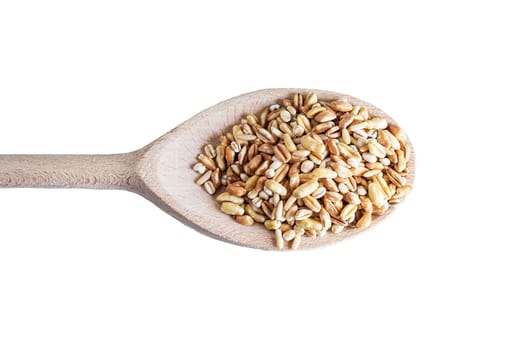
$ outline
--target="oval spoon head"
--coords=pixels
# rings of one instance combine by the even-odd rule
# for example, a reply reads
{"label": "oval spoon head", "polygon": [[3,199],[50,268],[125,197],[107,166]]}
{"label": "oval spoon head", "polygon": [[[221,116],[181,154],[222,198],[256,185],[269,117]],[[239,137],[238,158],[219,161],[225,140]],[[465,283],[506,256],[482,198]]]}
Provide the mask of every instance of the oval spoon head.
{"label": "oval spoon head", "polygon": [[[214,238],[243,246],[262,249],[276,249],[274,234],[262,225],[244,226],[236,222],[232,217],[222,213],[215,197],[222,189],[212,196],[195,184],[196,174],[191,168],[197,161],[196,157],[202,150],[203,146],[209,143],[217,146],[219,136],[231,130],[232,126],[238,124],[243,116],[249,113],[258,113],[264,108],[272,104],[280,102],[283,98],[291,98],[296,91],[304,94],[315,92],[320,100],[328,101],[345,99],[354,105],[367,106],[370,116],[386,118],[390,123],[398,124],[381,110],[374,106],[351,96],[334,92],[309,89],[267,89],[244,94],[220,103],[201,112],[144,148],[137,171],[145,186],[139,192],[167,212],[189,226]],[[316,247],[340,241],[356,234],[363,229],[349,228],[337,234],[328,233],[322,237],[312,238],[304,236],[300,246],[302,249]],[[407,165],[409,172],[406,184],[412,184],[414,177],[414,157],[413,154]],[[397,205],[393,205],[384,215],[374,217],[369,228],[390,214]],[[408,145],[413,152],[412,146],[408,140]]]}

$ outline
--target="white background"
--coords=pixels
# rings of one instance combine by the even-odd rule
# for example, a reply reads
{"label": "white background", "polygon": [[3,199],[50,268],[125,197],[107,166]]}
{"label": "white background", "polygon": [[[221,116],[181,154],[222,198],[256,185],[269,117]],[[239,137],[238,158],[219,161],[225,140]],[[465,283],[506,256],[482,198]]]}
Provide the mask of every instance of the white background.
{"label": "white background", "polygon": [[374,103],[400,122],[413,141],[418,159],[415,190],[403,205],[383,223],[356,238],[318,250],[291,253],[265,252],[217,242],[184,226],[142,198],[131,193],[78,190],[0,190],[0,349],[344,349],[524,349],[525,341],[523,191],[523,107],[524,93],[523,12],[509,1],[399,2],[271,1],[257,2],[209,1],[104,1],[0,1],[0,153],[107,153],[132,151],[146,144],[208,106],[245,92],[268,87],[310,87],[347,93]]}

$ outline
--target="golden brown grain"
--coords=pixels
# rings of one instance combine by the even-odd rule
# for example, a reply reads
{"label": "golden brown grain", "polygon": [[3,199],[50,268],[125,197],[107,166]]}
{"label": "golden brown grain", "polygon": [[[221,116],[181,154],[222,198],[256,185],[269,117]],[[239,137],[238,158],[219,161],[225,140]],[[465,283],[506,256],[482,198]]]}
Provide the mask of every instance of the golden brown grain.
{"label": "golden brown grain", "polygon": [[243,225],[248,226],[250,226],[254,224],[254,219],[248,215],[241,215],[235,217],[236,221]]}
{"label": "golden brown grain", "polygon": [[244,213],[244,209],[241,205],[230,202],[223,202],[221,205],[221,212],[222,210],[225,214],[232,215],[243,215]]}
{"label": "golden brown grain", "polygon": [[374,216],[386,214],[391,206],[399,202],[412,188],[406,184],[412,153],[405,133],[398,126],[370,113],[366,107],[340,100],[332,101],[319,101],[315,93],[303,94],[297,93],[289,98],[267,107],[257,114],[247,114],[242,121],[221,137],[217,145],[207,144],[197,158],[198,162],[192,168],[199,174],[195,182],[212,195],[223,186],[225,190],[216,197],[223,212],[234,217],[240,224],[249,226],[257,222],[274,231],[276,248],[283,249],[285,241],[289,241],[291,249],[297,249],[302,239],[318,239],[326,234],[338,234],[346,228],[366,228],[372,223]]}

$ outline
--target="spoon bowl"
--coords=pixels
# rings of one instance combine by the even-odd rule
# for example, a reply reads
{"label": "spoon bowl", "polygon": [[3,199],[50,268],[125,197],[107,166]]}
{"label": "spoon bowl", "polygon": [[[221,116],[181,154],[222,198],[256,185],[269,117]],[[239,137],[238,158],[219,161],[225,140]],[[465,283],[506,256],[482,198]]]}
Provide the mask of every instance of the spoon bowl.
{"label": "spoon bowl", "polygon": [[[90,188],[127,190],[140,194],[177,219],[198,231],[217,239],[243,246],[261,249],[275,249],[274,235],[259,224],[247,227],[240,224],[220,211],[220,207],[213,197],[195,184],[196,175],[192,168],[196,161],[196,156],[206,143],[217,144],[220,135],[239,122],[241,117],[251,112],[258,112],[267,106],[286,98],[297,92],[304,93],[315,92],[321,100],[347,99],[350,103],[366,106],[371,116],[386,118],[391,123],[397,124],[388,115],[373,105],[348,95],[327,91],[307,89],[267,89],[244,94],[233,98],[206,109],[140,150],[126,154],[82,156],[68,155],[8,155],[0,156],[0,187]],[[363,229],[351,228],[337,234],[328,234],[323,237],[311,238],[305,236],[301,244],[301,250],[333,243],[355,235]],[[409,172],[406,183],[411,184],[414,178],[414,157],[412,156],[408,164]],[[391,207],[384,216],[373,216],[371,227],[387,216],[395,209],[397,205]],[[409,147],[413,150],[412,145],[408,142]]]}

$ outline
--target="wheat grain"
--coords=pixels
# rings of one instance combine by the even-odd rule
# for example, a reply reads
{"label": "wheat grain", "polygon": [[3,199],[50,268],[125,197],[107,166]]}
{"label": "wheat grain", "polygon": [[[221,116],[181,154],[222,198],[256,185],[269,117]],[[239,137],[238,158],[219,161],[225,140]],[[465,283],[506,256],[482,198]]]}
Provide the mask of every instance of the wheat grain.
{"label": "wheat grain", "polygon": [[216,197],[223,212],[234,217],[240,224],[249,225],[262,222],[267,229],[275,232],[275,245],[282,250],[285,241],[290,241],[292,249],[298,249],[303,235],[313,238],[324,236],[328,231],[336,235],[347,227],[364,228],[371,224],[374,216],[387,213],[391,205],[399,202],[411,189],[407,182],[411,152],[406,135],[397,125],[389,123],[387,119],[369,114],[368,108],[341,100],[329,101],[319,101],[315,93],[304,95],[297,93],[290,97],[267,107],[259,114],[248,114],[228,132],[220,138],[219,145],[206,144],[192,169],[199,174],[195,182],[212,195],[224,184],[226,189]]}

